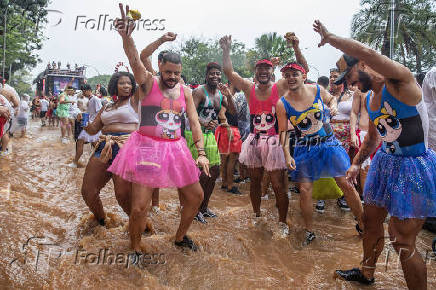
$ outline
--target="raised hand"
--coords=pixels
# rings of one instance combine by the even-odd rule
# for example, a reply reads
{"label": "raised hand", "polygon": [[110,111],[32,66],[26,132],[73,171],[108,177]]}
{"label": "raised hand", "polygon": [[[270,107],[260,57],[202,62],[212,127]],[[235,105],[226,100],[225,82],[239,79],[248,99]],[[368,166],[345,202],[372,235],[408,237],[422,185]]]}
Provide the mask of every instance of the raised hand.
{"label": "raised hand", "polygon": [[279,65],[281,60],[280,57],[273,57],[272,56],[271,61],[273,65],[273,67],[275,67]]}
{"label": "raised hand", "polygon": [[318,43],[318,47],[320,47],[327,43],[328,43],[328,38],[331,34],[326,28],[319,20],[315,20],[313,26],[314,31],[315,31],[320,34],[321,38],[321,40],[319,44]]}
{"label": "raised hand", "polygon": [[218,88],[224,96],[227,96],[225,97],[231,96],[231,94],[230,90],[228,86],[221,83],[219,83],[218,86]]}
{"label": "raised hand", "polygon": [[231,35],[227,35],[229,36],[223,36],[220,40],[219,42],[222,49],[225,50],[229,51],[231,48],[231,44],[232,40],[231,39]]}
{"label": "raised hand", "polygon": [[176,38],[177,36],[178,35],[172,32],[168,32],[166,33],[162,36],[161,37],[162,42],[174,41]]}
{"label": "raised hand", "polygon": [[294,32],[287,32],[284,37],[287,41],[288,45],[291,46],[295,47],[299,45],[299,40],[297,36],[296,36]]}
{"label": "raised hand", "polygon": [[135,21],[129,17],[125,16],[129,13],[129,5],[126,5],[126,7],[125,11],[122,3],[119,3],[119,6],[121,14],[121,19],[117,17],[114,21],[114,26],[119,33],[122,37],[130,36],[134,29],[136,25],[135,26]]}

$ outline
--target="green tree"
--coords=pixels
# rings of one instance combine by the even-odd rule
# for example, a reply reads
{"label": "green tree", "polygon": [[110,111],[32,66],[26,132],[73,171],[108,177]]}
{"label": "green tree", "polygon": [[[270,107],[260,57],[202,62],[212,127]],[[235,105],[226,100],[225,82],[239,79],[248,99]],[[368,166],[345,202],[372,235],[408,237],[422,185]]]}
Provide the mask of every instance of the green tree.
{"label": "green tree", "polygon": [[[3,59],[3,53],[5,48],[3,45],[3,38],[6,34],[6,47],[5,71],[11,70],[12,73],[22,69],[29,69],[35,67],[40,60],[36,52],[42,47],[43,35],[41,28],[47,21],[47,12],[46,8],[48,4],[49,0],[0,0],[0,45],[2,53],[0,57]],[[6,33],[4,30],[5,18],[6,20]],[[3,63],[1,63],[0,68],[3,69]]]}
{"label": "green tree", "polygon": [[393,59],[408,67],[413,71],[421,72],[429,68],[434,65],[434,51],[436,48],[436,35],[434,32],[436,25],[436,5],[434,1],[430,0],[395,0],[394,20],[391,19],[391,10],[390,1],[386,0],[362,0],[361,4],[363,8],[353,16],[352,27],[352,37],[367,44],[371,47],[378,50],[383,54],[389,56],[390,48],[390,31],[391,21],[393,21],[395,29],[393,54]]}
{"label": "green tree", "polygon": [[[199,38],[193,37],[182,44],[178,52],[181,54],[183,66],[182,74],[187,78],[188,83],[195,84],[193,83],[200,84],[204,83],[205,77],[206,67],[209,62],[216,62],[222,64],[222,51],[219,45],[219,40],[203,40]],[[234,68],[234,70],[244,77],[249,77],[250,73],[246,61],[246,53],[245,46],[243,43],[233,40],[231,56]],[[222,78],[223,82],[227,81],[224,74]]]}
{"label": "green tree", "polygon": [[263,34],[259,37],[255,39],[255,48],[251,49],[247,52],[247,56],[249,67],[252,72],[254,71],[254,66],[256,61],[260,59],[270,59],[273,57],[280,57],[282,63],[286,63],[295,60],[293,50],[289,48],[286,41],[284,37],[280,36],[275,32]]}
{"label": "green tree", "polygon": [[106,88],[108,87],[108,84],[111,77],[112,76],[108,74],[105,74],[96,76],[87,79],[87,82],[92,88],[94,90],[97,84],[100,84]]}
{"label": "green tree", "polygon": [[29,72],[25,70],[20,70],[19,72],[18,70],[10,80],[10,85],[16,89],[16,90],[20,97],[24,94],[28,94],[29,96],[33,96],[33,92],[31,84],[32,83],[31,76]]}

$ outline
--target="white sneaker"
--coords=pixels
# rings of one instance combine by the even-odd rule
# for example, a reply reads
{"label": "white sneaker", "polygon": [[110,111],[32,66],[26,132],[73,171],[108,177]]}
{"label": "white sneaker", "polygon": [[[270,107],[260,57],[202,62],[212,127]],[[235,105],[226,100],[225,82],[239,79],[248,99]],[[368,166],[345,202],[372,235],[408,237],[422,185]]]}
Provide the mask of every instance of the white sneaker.
{"label": "white sneaker", "polygon": [[62,144],[68,144],[68,139],[66,138],[62,138],[62,142],[61,140]]}
{"label": "white sneaker", "polygon": [[287,193],[288,199],[291,199],[292,198],[292,194],[289,190]]}
{"label": "white sneaker", "polygon": [[72,163],[68,164],[68,167],[73,168],[78,168],[77,163],[76,165],[73,161]]}
{"label": "white sneaker", "polygon": [[269,198],[268,194],[267,194],[263,196],[262,195],[261,200],[268,200]]}
{"label": "white sneaker", "polygon": [[159,206],[152,206],[152,211],[157,214],[158,212],[159,214],[160,210]]}
{"label": "white sneaker", "polygon": [[289,234],[289,227],[286,223],[280,222],[279,223],[279,231],[281,236],[284,237],[288,236]]}

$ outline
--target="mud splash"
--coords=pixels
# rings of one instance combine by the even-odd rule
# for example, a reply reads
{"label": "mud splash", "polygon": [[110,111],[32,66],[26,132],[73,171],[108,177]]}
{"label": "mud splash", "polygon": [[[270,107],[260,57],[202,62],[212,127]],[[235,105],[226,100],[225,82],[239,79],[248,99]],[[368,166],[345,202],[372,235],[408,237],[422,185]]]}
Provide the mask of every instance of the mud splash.
{"label": "mud splash", "polygon": [[[341,212],[333,201],[327,202],[325,214],[313,214],[317,240],[308,247],[302,247],[303,235],[302,220],[298,206],[298,195],[293,196],[290,205],[291,234],[287,239],[277,237],[277,213],[274,200],[262,201],[263,217],[254,223],[248,195],[248,185],[242,186],[243,196],[233,196],[219,190],[219,185],[212,196],[211,207],[220,216],[203,225],[194,222],[189,233],[202,249],[196,253],[183,252],[173,246],[174,235],[179,221],[177,192],[173,190],[161,190],[161,212],[152,216],[156,235],[143,236],[143,250],[149,254],[143,256],[136,265],[130,251],[127,230],[128,219],[116,203],[111,182],[102,192],[101,196],[108,218],[107,227],[98,226],[83,201],[80,192],[84,168],[74,169],[66,165],[71,162],[74,150],[74,144],[62,145],[59,139],[59,129],[41,128],[38,122],[30,122],[28,137],[13,140],[11,159],[0,158],[0,288],[43,288],[48,289],[71,288],[214,288],[221,289],[249,288],[360,289],[356,284],[332,280],[334,269],[358,266],[361,259],[361,242],[355,231],[351,214]],[[391,247],[386,247],[379,261],[374,289],[407,288],[396,256]],[[423,230],[418,237],[418,249],[424,257],[431,246],[433,235]],[[427,260],[429,288],[436,288],[436,261],[428,255]],[[90,150],[87,146],[82,162],[86,163]]]}

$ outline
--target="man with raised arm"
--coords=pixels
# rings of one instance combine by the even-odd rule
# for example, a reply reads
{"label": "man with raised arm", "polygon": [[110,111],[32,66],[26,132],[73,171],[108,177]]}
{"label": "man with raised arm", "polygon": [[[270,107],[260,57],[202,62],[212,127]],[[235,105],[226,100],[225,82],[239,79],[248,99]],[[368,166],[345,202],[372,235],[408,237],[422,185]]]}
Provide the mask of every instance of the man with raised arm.
{"label": "man with raised arm", "polygon": [[364,190],[364,228],[362,269],[354,268],[350,270],[337,270],[335,275],[348,281],[357,281],[363,284],[373,284],[377,260],[385,244],[383,223],[388,212],[390,216],[389,227],[390,242],[399,255],[405,279],[409,289],[427,289],[427,275],[426,266],[416,248],[416,237],[423,225],[425,218],[436,216],[436,153],[427,147],[428,119],[425,103],[422,99],[422,92],[409,69],[357,41],[340,37],[330,33],[320,21],[316,19],[313,29],[321,35],[320,47],[327,43],[345,53],[336,64],[342,73],[339,80],[345,78],[349,85],[357,85],[363,93],[373,90],[366,100],[370,119],[367,136],[347,173],[349,179],[355,182],[360,166],[375,150],[381,138],[382,146],[377,152],[371,163]]}
{"label": "man with raised arm", "polygon": [[[208,166],[209,162],[206,157],[201,129],[190,89],[179,83],[182,67],[180,54],[172,53],[166,53],[159,67],[160,76],[156,77],[146,70],[140,58],[131,34],[135,26],[134,22],[128,18],[129,5],[124,12],[123,4],[119,4],[121,13],[121,19],[116,19],[114,24],[122,38],[124,51],[129,60],[135,79],[139,86],[139,99],[141,111],[141,117],[139,129],[131,134],[127,142],[123,145],[108,171],[132,183],[131,188],[131,209],[129,219],[129,231],[131,242],[131,246],[136,253],[141,252],[143,248],[140,244],[141,234],[146,227],[147,210],[150,204],[154,188],[161,188],[176,187],[183,202],[180,224],[175,237],[175,245],[197,251],[197,246],[186,234],[188,229],[194,218],[203,199],[203,191],[199,183],[199,172],[197,164],[209,175]],[[195,163],[185,142],[181,135],[181,124],[183,112],[186,112],[191,124],[192,133],[199,155]]]}
{"label": "man with raised arm", "polygon": [[232,63],[230,58],[231,42],[231,36],[225,36],[219,40],[223,51],[223,64],[224,72],[231,83],[242,90],[246,96],[250,111],[250,134],[243,143],[239,160],[243,164],[249,168],[249,173],[251,181],[250,186],[250,197],[254,213],[256,217],[260,217],[261,193],[261,183],[264,170],[269,171],[271,175],[271,181],[276,197],[276,201],[279,213],[279,222],[281,234],[285,236],[289,234],[289,228],[286,222],[289,200],[288,202],[287,188],[284,188],[283,179],[286,172],[286,166],[282,150],[280,146],[277,131],[275,108],[276,103],[279,98],[278,84],[274,84],[271,79],[273,72],[273,65],[270,60],[265,59],[257,61],[255,68],[255,77],[258,82],[258,85],[248,80],[243,78],[237,73],[233,71]]}

